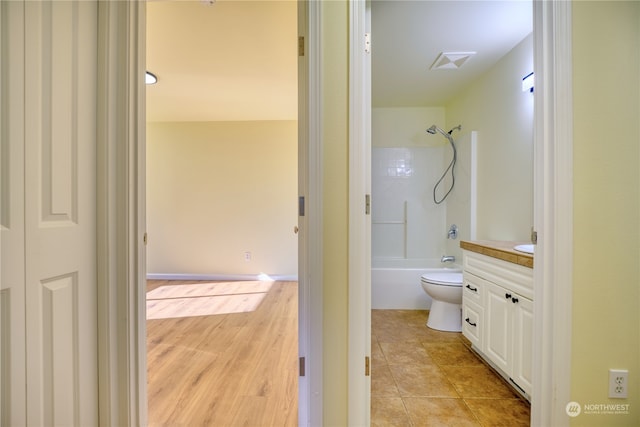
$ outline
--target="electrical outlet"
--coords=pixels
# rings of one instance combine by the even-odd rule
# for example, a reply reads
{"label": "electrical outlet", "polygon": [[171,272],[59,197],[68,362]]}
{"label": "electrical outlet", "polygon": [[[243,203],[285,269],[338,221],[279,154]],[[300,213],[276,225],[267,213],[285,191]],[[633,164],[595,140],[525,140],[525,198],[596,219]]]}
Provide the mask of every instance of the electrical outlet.
{"label": "electrical outlet", "polygon": [[628,370],[610,369],[609,372],[609,398],[628,398]]}
{"label": "electrical outlet", "polygon": [[247,262],[251,261],[251,252],[247,251],[248,252],[244,252],[244,258],[246,262],[247,260]]}

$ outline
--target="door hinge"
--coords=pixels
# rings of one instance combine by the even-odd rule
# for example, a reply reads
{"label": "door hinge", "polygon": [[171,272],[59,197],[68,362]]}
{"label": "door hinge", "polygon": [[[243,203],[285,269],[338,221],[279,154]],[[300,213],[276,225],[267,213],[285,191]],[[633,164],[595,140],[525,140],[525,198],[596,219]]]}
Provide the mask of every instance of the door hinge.
{"label": "door hinge", "polygon": [[299,36],[298,39],[298,56],[300,56],[301,57],[305,55],[304,36]]}
{"label": "door hinge", "polygon": [[365,356],[365,376],[370,376],[370,360],[369,356]]}
{"label": "door hinge", "polygon": [[364,36],[364,45],[365,53],[371,53],[371,34],[369,33],[365,33]]}
{"label": "door hinge", "polygon": [[305,216],[305,197],[303,196],[299,196],[299,211],[298,215],[301,216]]}
{"label": "door hinge", "polygon": [[366,215],[370,215],[371,207],[371,198],[370,194],[366,194],[365,197],[365,213]]}
{"label": "door hinge", "polygon": [[305,357],[299,357],[299,376],[305,376]]}
{"label": "door hinge", "polygon": [[537,244],[537,232],[532,226],[531,228],[531,243],[533,244]]}
{"label": "door hinge", "polygon": [[143,242],[146,247],[148,240],[148,235],[146,231],[143,236]]}

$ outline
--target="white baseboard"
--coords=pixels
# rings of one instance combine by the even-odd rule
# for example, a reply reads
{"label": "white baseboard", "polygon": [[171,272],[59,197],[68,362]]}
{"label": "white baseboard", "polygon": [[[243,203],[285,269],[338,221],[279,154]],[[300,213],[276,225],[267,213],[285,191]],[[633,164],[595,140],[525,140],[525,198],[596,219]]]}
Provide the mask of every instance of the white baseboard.
{"label": "white baseboard", "polygon": [[297,281],[298,279],[297,275],[274,275],[252,274],[183,274],[161,273],[148,273],[146,277],[149,280],[182,280],[186,281],[191,280],[237,281]]}

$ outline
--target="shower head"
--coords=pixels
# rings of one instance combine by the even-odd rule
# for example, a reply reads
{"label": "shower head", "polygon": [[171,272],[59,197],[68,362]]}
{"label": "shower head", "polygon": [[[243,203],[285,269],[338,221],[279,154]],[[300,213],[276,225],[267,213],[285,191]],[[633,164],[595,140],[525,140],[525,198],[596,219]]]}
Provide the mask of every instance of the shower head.
{"label": "shower head", "polygon": [[445,132],[441,129],[435,125],[433,125],[425,131],[429,133],[430,134],[436,134],[436,132],[440,132],[441,134],[445,135]]}
{"label": "shower head", "polygon": [[446,132],[440,128],[435,125],[433,125],[425,131],[430,134],[436,134],[436,132],[440,132],[443,136],[447,137],[451,135],[454,130],[461,130],[461,125],[459,125],[453,128],[448,132]]}

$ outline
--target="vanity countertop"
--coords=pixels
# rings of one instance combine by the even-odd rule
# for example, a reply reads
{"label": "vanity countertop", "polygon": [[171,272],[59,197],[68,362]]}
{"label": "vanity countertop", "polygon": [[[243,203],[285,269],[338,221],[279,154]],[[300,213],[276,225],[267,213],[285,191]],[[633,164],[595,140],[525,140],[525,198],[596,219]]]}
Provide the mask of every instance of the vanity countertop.
{"label": "vanity countertop", "polygon": [[491,241],[487,240],[480,240],[476,241],[461,241],[459,246],[463,249],[478,253],[530,268],[533,268],[534,258],[532,254],[516,251],[513,247],[519,244],[530,243],[528,242]]}

